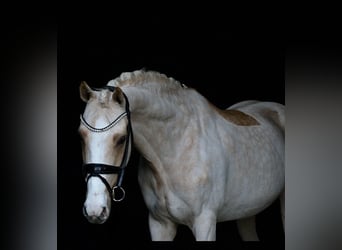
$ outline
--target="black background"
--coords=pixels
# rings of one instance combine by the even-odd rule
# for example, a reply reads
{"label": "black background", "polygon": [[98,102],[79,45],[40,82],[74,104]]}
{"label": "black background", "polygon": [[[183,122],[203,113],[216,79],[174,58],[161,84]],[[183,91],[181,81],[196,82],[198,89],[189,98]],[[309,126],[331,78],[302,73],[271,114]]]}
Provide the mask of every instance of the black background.
{"label": "black background", "polygon": [[[59,28],[58,39],[58,245],[59,249],[98,249],[124,242],[145,246],[151,246],[147,220],[147,210],[143,201],[137,181],[137,165],[138,153],[134,150],[123,183],[127,195],[124,201],[113,204],[110,218],[105,224],[95,225],[88,223],[81,213],[85,195],[85,184],[81,174],[82,163],[79,138],[77,131],[79,123],[79,115],[83,110],[84,104],[79,97],[79,83],[84,80],[91,86],[100,87],[124,72],[140,69],[155,70],[174,78],[190,87],[195,88],[211,102],[220,108],[226,108],[239,101],[251,99],[279,102],[285,104],[284,64],[285,46],[276,39],[254,40],[222,30],[213,31],[209,33],[189,31],[184,32],[164,31],[143,27],[135,27],[125,32],[113,25],[108,27],[90,25],[79,27],[65,25]],[[278,246],[283,246],[284,234],[281,223],[279,202],[277,202],[257,216],[257,229],[262,242],[274,242]],[[240,241],[234,221],[217,224],[217,242],[226,246]],[[193,242],[194,238],[188,228],[181,226],[174,242]]]}

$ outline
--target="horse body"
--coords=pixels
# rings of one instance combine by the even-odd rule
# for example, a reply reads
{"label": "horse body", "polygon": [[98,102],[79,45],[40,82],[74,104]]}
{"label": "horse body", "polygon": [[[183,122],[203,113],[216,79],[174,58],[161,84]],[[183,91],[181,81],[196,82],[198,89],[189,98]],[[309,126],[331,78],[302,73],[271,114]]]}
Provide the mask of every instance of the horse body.
{"label": "horse body", "polygon": [[[282,133],[278,128],[259,116],[257,111],[264,106],[255,104],[254,113],[250,112],[260,121],[260,126],[241,127],[231,124],[213,111],[212,116],[198,123],[198,120],[190,121],[194,125],[188,125],[177,139],[183,138],[173,145],[174,149],[170,150],[168,144],[164,150],[162,141],[149,150],[145,143],[143,149],[138,149],[144,155],[149,155],[148,151],[152,149],[157,159],[143,160],[139,170],[139,182],[148,208],[153,219],[162,221],[169,220],[173,222],[188,225],[191,229],[195,230],[196,219],[203,214],[213,223],[220,221],[233,220],[247,217],[257,214],[273,202],[279,195],[284,187],[284,147],[282,143]],[[168,138],[172,140],[168,135],[170,130],[166,128],[159,138]],[[156,135],[143,141],[153,141]],[[168,156],[159,157],[166,151]],[[156,126],[148,125],[153,131]],[[202,128],[198,128],[198,124],[203,124]],[[135,134],[139,133],[139,129],[135,129]],[[175,120],[175,130],[178,124]]]}
{"label": "horse body", "polygon": [[[213,106],[195,90],[175,85],[167,91],[158,90],[159,95],[137,84],[127,84],[127,78],[146,76],[147,72],[137,72],[122,75],[118,80],[110,81],[107,86],[119,87],[126,94],[130,103],[132,124],[134,135],[134,143],[141,155],[138,178],[142,193],[149,212],[149,224],[152,240],[172,240],[175,236],[178,224],[185,224],[191,229],[197,240],[216,240],[216,223],[221,221],[245,219],[255,215],[271,204],[284,190],[285,173],[284,168],[284,128],[285,118],[283,105],[270,102],[247,101],[236,104],[226,110],[221,110]],[[161,87],[159,74],[155,83],[148,83]],[[247,229],[247,234],[255,229]]]}

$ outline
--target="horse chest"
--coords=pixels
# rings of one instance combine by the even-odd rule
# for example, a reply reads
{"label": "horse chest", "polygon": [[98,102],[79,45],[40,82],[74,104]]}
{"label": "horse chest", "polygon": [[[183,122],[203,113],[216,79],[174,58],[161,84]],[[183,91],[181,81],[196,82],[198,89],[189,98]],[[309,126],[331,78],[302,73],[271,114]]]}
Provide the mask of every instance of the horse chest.
{"label": "horse chest", "polygon": [[188,204],[185,200],[171,192],[170,192],[166,195],[165,202],[165,208],[168,214],[173,220],[183,224],[187,224],[190,225],[192,221],[193,209],[190,204]]}
{"label": "horse chest", "polygon": [[149,211],[155,218],[161,218],[159,219],[167,218],[179,223],[184,224],[190,224],[192,220],[193,209],[192,204],[188,202],[186,193],[182,193],[182,195],[180,195],[173,189],[164,184],[157,183],[153,176],[145,174],[143,175],[139,175],[139,181],[144,199],[144,200]]}

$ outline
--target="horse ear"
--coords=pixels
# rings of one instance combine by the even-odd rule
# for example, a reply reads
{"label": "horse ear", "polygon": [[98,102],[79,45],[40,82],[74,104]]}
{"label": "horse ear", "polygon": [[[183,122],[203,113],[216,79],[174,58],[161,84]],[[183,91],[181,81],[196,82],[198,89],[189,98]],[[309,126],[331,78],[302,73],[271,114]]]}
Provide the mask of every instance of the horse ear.
{"label": "horse ear", "polygon": [[92,91],[90,87],[89,87],[85,81],[82,81],[79,88],[80,92],[80,97],[84,102],[88,102],[89,98],[90,99]]}
{"label": "horse ear", "polygon": [[119,87],[116,87],[114,91],[112,96],[113,100],[119,104],[119,105],[123,105],[125,104],[125,100],[124,95],[122,91]]}

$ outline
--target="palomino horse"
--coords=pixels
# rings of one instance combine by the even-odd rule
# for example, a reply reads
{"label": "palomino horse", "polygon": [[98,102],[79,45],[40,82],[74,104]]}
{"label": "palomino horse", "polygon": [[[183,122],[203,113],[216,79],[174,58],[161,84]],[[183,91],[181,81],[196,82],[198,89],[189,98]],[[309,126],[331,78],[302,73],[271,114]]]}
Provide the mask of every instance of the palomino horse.
{"label": "palomino horse", "polygon": [[283,223],[284,221],[284,195],[285,181],[284,158],[284,126],[285,122],[284,105],[272,102],[245,101],[238,103],[225,110],[217,108],[195,90],[157,72],[135,71],[130,73],[123,73],[117,78],[108,82],[104,88],[92,89],[83,81],[80,86],[80,96],[87,104],[81,119],[79,130],[82,140],[82,150],[87,190],[83,211],[86,218],[92,223],[104,223],[109,217],[112,200],[119,201],[124,198],[125,194],[121,184],[133,144],[141,155],[138,177],[144,200],[149,211],[148,221],[152,240],[173,240],[179,224],[188,225],[197,240],[216,240],[216,222],[237,220],[238,230],[243,240],[258,240],[255,228],[255,215],[265,209],[279,197],[281,201]]}

